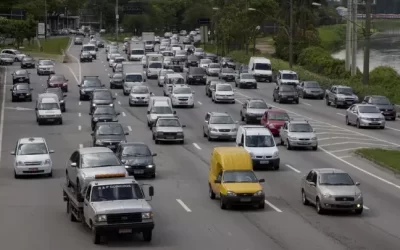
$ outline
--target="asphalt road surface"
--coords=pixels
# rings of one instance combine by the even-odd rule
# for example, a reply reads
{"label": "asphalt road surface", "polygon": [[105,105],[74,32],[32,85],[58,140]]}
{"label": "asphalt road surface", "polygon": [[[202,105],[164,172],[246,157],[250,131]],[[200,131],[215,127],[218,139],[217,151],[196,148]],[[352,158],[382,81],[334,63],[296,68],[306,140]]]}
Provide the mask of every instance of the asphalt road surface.
{"label": "asphalt road surface", "polygon": [[[3,250],[37,250],[104,249],[108,248],[129,249],[136,247],[143,249],[197,250],[212,249],[250,250],[301,249],[317,250],[348,249],[394,250],[400,247],[400,216],[398,209],[400,202],[400,181],[392,175],[348,153],[353,148],[369,146],[399,146],[400,122],[389,122],[386,130],[360,130],[344,125],[344,110],[327,107],[322,100],[301,100],[299,104],[273,104],[272,99],[273,83],[259,83],[259,90],[236,90],[236,104],[215,104],[205,95],[204,86],[194,86],[196,103],[194,109],[177,109],[177,113],[185,127],[185,145],[155,145],[146,124],[146,107],[128,107],[128,97],[123,96],[121,90],[112,90],[116,97],[116,109],[121,112],[120,122],[130,134],[128,140],[146,142],[156,154],[157,176],[154,180],[142,180],[155,186],[155,196],[151,202],[154,210],[156,225],[151,243],[145,243],[139,238],[124,238],[112,239],[106,246],[96,246],[92,244],[90,232],[77,223],[70,222],[62,198],[62,184],[65,179],[65,165],[71,153],[79,147],[90,146],[91,136],[89,109],[89,102],[79,101],[77,83],[83,75],[97,75],[108,87],[109,75],[113,73],[107,64],[105,50],[99,50],[98,59],[91,63],[56,64],[56,72],[65,75],[70,84],[66,107],[68,111],[63,114],[63,125],[38,126],[35,121],[34,102],[10,103],[11,74],[18,66],[6,67],[5,105],[2,109],[4,117],[1,122],[0,138],[2,142],[0,176],[0,209],[1,213],[0,238]],[[257,171],[258,178],[265,178],[266,210],[238,209],[224,211],[219,208],[218,202],[208,199],[207,179],[210,154],[215,146],[233,146],[233,142],[209,142],[203,137],[202,126],[206,112],[211,111],[229,112],[237,121],[242,102],[251,97],[262,98],[271,104],[288,111],[290,115],[307,118],[317,130],[321,148],[317,151],[294,150],[290,151],[280,147],[281,165],[279,171]],[[361,183],[360,187],[364,194],[365,212],[360,216],[349,214],[318,215],[313,207],[301,205],[300,179],[312,169],[322,167],[339,168],[348,171],[354,180]],[[13,177],[13,157],[9,152],[13,150],[19,137],[44,136],[50,148],[56,150],[53,156],[53,178],[32,178],[17,180]],[[44,90],[46,76],[37,76],[35,70],[31,70],[31,80],[35,97]],[[162,90],[153,79],[147,83],[155,95],[162,95]],[[72,45],[69,49],[71,55],[78,57],[81,47]]]}

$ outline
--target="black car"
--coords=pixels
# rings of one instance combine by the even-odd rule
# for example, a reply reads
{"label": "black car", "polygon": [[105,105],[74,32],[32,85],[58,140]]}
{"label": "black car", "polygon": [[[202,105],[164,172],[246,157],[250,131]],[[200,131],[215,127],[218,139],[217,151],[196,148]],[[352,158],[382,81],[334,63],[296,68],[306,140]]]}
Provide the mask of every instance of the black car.
{"label": "black car", "polygon": [[113,97],[111,92],[107,89],[98,89],[93,91],[91,100],[90,101],[90,113],[92,113],[97,106],[109,106],[113,107],[114,105],[114,103],[115,97]]}
{"label": "black car", "polygon": [[199,65],[200,58],[196,56],[192,55],[189,55],[187,59],[186,66],[186,68],[193,67],[198,67]]}
{"label": "black car", "polygon": [[64,91],[59,87],[54,87],[56,88],[47,88],[45,91],[45,93],[53,93],[57,95],[60,103],[60,107],[62,112],[66,112],[66,102],[64,98],[68,96],[62,92]]}
{"label": "black car", "polygon": [[87,51],[82,51],[80,55],[80,62],[92,62],[93,60],[92,55]]}
{"label": "black car", "polygon": [[88,100],[91,98],[92,92],[96,89],[101,89],[105,87],[105,85],[101,83],[101,82],[98,76],[84,76],[84,77],[81,83],[79,85],[78,83],[80,100]]}
{"label": "black car", "polygon": [[25,83],[23,82],[30,84],[30,73],[26,70],[16,70],[13,74],[12,72],[13,84],[18,83]]}
{"label": "black car", "polygon": [[303,81],[297,87],[299,95],[304,99],[309,98],[313,98],[324,99],[324,91],[320,86],[318,82],[314,81]]}
{"label": "black car", "polygon": [[33,90],[28,83],[18,83],[14,85],[12,85],[14,86],[10,89],[12,97],[12,102],[15,102],[21,100],[32,102],[32,93],[31,91]]}
{"label": "black car", "polygon": [[206,59],[210,59],[213,63],[217,63],[218,61],[218,56],[214,54],[208,53],[206,53],[204,57]]}
{"label": "black car", "polygon": [[239,69],[239,74],[245,73],[249,73],[249,70],[248,65],[244,65],[244,64],[240,66]]}
{"label": "black car", "polygon": [[280,85],[275,88],[273,92],[273,101],[276,102],[281,103],[283,102],[294,103],[298,104],[299,102],[298,92],[297,91],[294,86],[290,85]]}
{"label": "black car", "polygon": [[191,39],[187,38],[184,38],[182,41],[182,42],[184,45],[191,44],[192,43]]}
{"label": "black car", "polygon": [[387,97],[383,96],[373,95],[369,96],[365,96],[363,102],[361,103],[375,105],[382,113],[382,115],[386,118],[384,119],[396,120],[397,113],[395,107],[390,101]]}
{"label": "black car", "polygon": [[98,48],[104,48],[104,46],[105,46],[103,41],[96,41],[96,44]]}
{"label": "black car", "polygon": [[226,67],[234,69],[236,69],[236,64],[233,60],[233,59],[228,57],[225,57],[221,58],[221,64],[222,68],[226,68]]}
{"label": "black car", "polygon": [[29,56],[25,56],[21,61],[21,69],[30,68],[35,68],[35,62],[33,58]]}
{"label": "black car", "polygon": [[120,88],[124,88],[123,87],[124,78],[122,73],[115,73],[111,76],[110,77],[110,89]]}
{"label": "black car", "polygon": [[206,96],[210,97],[212,96],[212,92],[215,91],[216,87],[217,84],[222,83],[224,82],[217,80],[209,80],[207,83],[205,90],[205,92]]}
{"label": "black car", "polygon": [[190,67],[188,71],[187,78],[186,80],[187,84],[201,84],[206,85],[206,78],[207,80],[206,72],[203,68],[195,67]]}
{"label": "black car", "polygon": [[183,72],[184,70],[184,62],[182,62],[182,60],[178,58],[172,58],[171,63],[169,66],[169,69],[171,69],[175,72]]}
{"label": "black car", "polygon": [[90,114],[92,115],[91,122],[91,126],[92,130],[94,130],[98,122],[118,122],[118,116],[120,113],[115,111],[115,108],[112,106],[96,106],[93,112],[93,113]]}
{"label": "black car", "polygon": [[119,144],[127,141],[125,136],[130,134],[126,132],[125,133],[122,125],[118,123],[114,122],[111,123],[107,122],[106,123],[102,122],[98,122],[92,134],[93,147],[107,147],[114,151],[116,150]]}
{"label": "black car", "polygon": [[129,166],[126,169],[129,175],[138,176],[143,176],[153,178],[155,178],[156,172],[156,166],[153,157],[158,155],[156,154],[152,154],[149,148],[146,144],[138,142],[140,143],[121,143],[118,147],[116,151],[117,156],[125,166]]}

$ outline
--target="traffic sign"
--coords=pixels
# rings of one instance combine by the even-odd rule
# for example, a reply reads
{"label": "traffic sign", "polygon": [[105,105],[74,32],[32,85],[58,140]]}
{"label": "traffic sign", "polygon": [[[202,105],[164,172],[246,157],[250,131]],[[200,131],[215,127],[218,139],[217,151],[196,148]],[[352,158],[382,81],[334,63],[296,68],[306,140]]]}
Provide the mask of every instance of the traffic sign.
{"label": "traffic sign", "polygon": [[210,23],[210,19],[208,18],[201,18],[199,19],[198,20],[198,24],[209,24]]}
{"label": "traffic sign", "polygon": [[138,15],[143,14],[144,10],[144,3],[142,2],[127,2],[123,7],[123,12],[124,14],[133,15]]}

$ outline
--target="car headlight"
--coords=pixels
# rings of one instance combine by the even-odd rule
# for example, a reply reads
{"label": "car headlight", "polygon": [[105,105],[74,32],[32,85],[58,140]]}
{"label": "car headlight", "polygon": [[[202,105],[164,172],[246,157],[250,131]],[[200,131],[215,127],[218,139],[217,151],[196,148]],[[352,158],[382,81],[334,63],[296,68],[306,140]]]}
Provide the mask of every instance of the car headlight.
{"label": "car headlight", "polygon": [[121,140],[120,143],[126,143],[126,140]]}
{"label": "car headlight", "polygon": [[260,196],[264,195],[264,192],[261,190],[257,191],[255,194],[254,192],[254,196]]}
{"label": "car headlight", "polygon": [[97,117],[93,119],[96,123],[98,120],[98,118]]}
{"label": "car headlight", "polygon": [[60,103],[64,103],[64,100],[60,100]]}
{"label": "car headlight", "polygon": [[278,158],[279,156],[279,151],[277,151],[273,153],[272,158]]}
{"label": "car headlight", "polygon": [[118,122],[118,119],[117,118],[113,118],[113,122]]}
{"label": "car headlight", "polygon": [[151,219],[153,217],[153,213],[151,212],[145,212],[143,213],[142,214],[142,219]]}
{"label": "car headlight", "polygon": [[51,160],[50,159],[46,159],[44,162],[44,165],[50,165],[51,164]]}
{"label": "car headlight", "polygon": [[100,145],[102,145],[102,141],[100,140],[96,140],[95,144]]}
{"label": "car headlight", "polygon": [[234,132],[237,132],[237,128],[234,128],[230,131]]}
{"label": "car headlight", "polygon": [[79,91],[83,94],[85,94],[85,91],[82,89]]}
{"label": "car headlight", "polygon": [[208,77],[204,75],[203,78],[207,78]]}
{"label": "car headlight", "polygon": [[28,96],[32,94],[28,93],[25,95],[29,95]]}
{"label": "car headlight", "polygon": [[317,137],[312,137],[311,140],[317,140]]}
{"label": "car headlight", "polygon": [[24,163],[21,161],[17,161],[16,164],[18,166],[24,166]]}
{"label": "car headlight", "polygon": [[91,105],[94,107],[97,105],[94,103]]}
{"label": "car headlight", "polygon": [[227,194],[227,196],[237,196],[236,193],[232,192],[233,191],[228,191]]}
{"label": "car headlight", "polygon": [[155,166],[151,164],[146,167],[148,168],[153,168]]}
{"label": "car headlight", "polygon": [[356,96],[354,97],[355,101],[358,101],[360,99]]}
{"label": "car headlight", "polygon": [[183,136],[183,132],[178,132],[177,135],[179,136]]}
{"label": "car headlight", "polygon": [[107,215],[96,215],[95,219],[96,217],[96,222],[106,222],[107,220]]}
{"label": "car headlight", "polygon": [[218,132],[218,129],[214,128],[211,128],[211,131],[216,132]]}
{"label": "car headlight", "polygon": [[250,152],[249,151],[249,156],[250,154],[251,158],[255,158],[255,157],[254,153]]}
{"label": "car headlight", "polygon": [[328,199],[333,197],[332,196],[331,194],[330,194],[323,194],[323,197]]}
{"label": "car headlight", "polygon": [[111,107],[115,105],[112,103],[108,105],[111,106]]}
{"label": "car headlight", "polygon": [[295,137],[290,137],[289,135],[289,140],[297,140],[297,138]]}

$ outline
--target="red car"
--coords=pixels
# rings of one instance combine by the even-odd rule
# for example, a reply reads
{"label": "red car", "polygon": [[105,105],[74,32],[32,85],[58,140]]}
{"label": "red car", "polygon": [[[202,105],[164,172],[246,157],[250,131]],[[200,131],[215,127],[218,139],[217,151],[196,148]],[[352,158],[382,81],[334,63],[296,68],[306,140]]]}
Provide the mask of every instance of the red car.
{"label": "red car", "polygon": [[285,122],[286,121],[290,119],[288,114],[284,111],[280,110],[269,110],[264,113],[264,114],[261,119],[261,125],[262,125],[269,129],[274,136],[275,136],[279,135],[279,131]]}
{"label": "red car", "polygon": [[70,81],[66,79],[64,75],[50,75],[47,81],[47,87],[50,88],[60,87],[63,91],[64,92],[68,92],[68,81]]}

